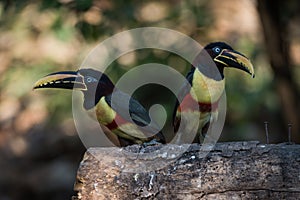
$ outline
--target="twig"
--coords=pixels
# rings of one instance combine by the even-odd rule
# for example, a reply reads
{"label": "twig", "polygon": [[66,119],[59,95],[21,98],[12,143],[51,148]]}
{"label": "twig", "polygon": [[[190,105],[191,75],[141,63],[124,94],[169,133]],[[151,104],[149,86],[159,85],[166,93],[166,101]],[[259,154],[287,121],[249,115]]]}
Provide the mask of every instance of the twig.
{"label": "twig", "polygon": [[269,144],[269,137],[268,126],[268,122],[266,121],[264,122],[265,126],[266,139],[266,143]]}
{"label": "twig", "polygon": [[290,122],[288,125],[288,143],[291,143],[291,133],[292,125]]}

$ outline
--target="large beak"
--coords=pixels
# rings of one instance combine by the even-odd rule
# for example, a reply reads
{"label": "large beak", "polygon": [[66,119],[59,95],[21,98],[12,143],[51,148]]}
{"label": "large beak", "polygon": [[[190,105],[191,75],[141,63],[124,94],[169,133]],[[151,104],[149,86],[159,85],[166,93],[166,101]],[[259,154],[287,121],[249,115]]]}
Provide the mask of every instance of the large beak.
{"label": "large beak", "polygon": [[48,88],[54,88],[69,89],[73,89],[86,90],[87,89],[82,76],[77,72],[71,71],[64,71],[60,72],[52,73],[42,78],[35,83],[33,89]]}
{"label": "large beak", "polygon": [[223,49],[223,51],[219,55],[214,58],[214,61],[217,62],[221,63],[228,67],[231,67],[239,69],[244,71],[250,74],[252,77],[253,79],[255,76],[254,69],[252,64],[248,58],[242,54],[238,52],[233,50]]}

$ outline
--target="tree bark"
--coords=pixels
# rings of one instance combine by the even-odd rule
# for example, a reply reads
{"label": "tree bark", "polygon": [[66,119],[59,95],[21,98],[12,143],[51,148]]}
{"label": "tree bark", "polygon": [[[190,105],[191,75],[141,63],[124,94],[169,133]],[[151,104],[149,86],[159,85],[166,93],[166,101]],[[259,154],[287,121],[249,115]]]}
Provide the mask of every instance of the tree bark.
{"label": "tree bark", "polygon": [[231,143],[218,143],[214,146],[210,145],[202,146],[198,144],[186,145],[173,145],[169,144],[160,149],[161,146],[148,147],[141,150],[137,145],[121,148],[94,148],[88,149],[78,169],[77,180],[74,188],[78,193],[73,199],[91,200],[106,199],[300,199],[300,145],[280,144],[260,144],[256,142],[233,142]]}

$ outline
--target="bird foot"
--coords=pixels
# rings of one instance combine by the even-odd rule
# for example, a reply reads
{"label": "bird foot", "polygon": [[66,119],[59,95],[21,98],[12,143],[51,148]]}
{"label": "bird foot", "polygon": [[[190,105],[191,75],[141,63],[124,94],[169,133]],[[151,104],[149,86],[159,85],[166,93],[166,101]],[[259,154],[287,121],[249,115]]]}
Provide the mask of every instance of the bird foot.
{"label": "bird foot", "polygon": [[148,147],[149,146],[154,146],[162,144],[162,143],[159,142],[155,139],[152,140],[148,142],[143,143],[142,146],[144,148]]}
{"label": "bird foot", "polygon": [[152,140],[148,142],[146,142],[140,145],[139,152],[139,153],[143,153],[150,152],[156,150],[156,148],[152,149],[154,148],[147,148],[149,147],[153,147],[163,144],[159,142],[155,139]]}

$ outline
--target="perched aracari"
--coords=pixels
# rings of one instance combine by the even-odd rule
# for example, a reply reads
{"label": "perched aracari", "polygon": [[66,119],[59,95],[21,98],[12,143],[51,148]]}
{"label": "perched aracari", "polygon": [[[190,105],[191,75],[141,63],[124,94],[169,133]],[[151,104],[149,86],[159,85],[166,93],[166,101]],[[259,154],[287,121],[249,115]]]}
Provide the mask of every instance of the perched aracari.
{"label": "perched aracari", "polygon": [[[151,118],[147,110],[135,99],[127,94],[116,88],[107,75],[93,69],[81,69],[77,71],[63,71],[50,74],[39,80],[34,84],[34,89],[45,88],[50,88],[73,89],[82,91],[84,95],[84,99],[83,108],[89,111],[95,111],[98,122],[107,128],[118,137],[121,146],[125,146],[133,144],[153,144],[153,142],[165,143],[165,139],[158,126]],[[129,108],[127,103],[125,103],[126,101],[129,102]],[[126,118],[129,112],[130,116]]]}
{"label": "perched aracari", "polygon": [[[176,137],[177,143],[186,143],[189,141],[200,143],[200,138],[205,136],[211,123],[217,120],[218,116],[218,103],[224,91],[225,86],[224,73],[224,68],[230,67],[239,69],[248,73],[254,78],[254,70],[253,66],[248,58],[235,50],[227,44],[223,42],[215,42],[209,44],[201,51],[192,64],[191,71],[185,76],[190,86],[183,85],[179,92],[178,96],[181,100],[176,104],[173,115],[174,132],[177,133]],[[184,130],[178,133],[178,128],[181,122],[186,124]],[[198,133],[191,141],[189,134],[193,129]],[[184,113],[187,119],[182,119],[183,113]],[[198,106],[191,106],[192,104]],[[196,118],[200,116],[200,119]]]}

